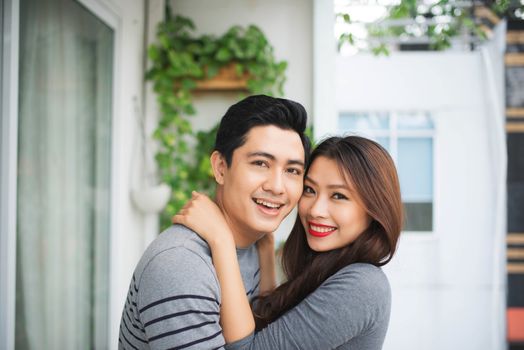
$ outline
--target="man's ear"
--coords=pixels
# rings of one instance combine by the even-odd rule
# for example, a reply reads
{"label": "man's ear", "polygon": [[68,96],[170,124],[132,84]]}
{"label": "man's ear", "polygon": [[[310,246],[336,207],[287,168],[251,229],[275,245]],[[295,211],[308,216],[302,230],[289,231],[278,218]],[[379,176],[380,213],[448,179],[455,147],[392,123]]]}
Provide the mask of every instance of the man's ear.
{"label": "man's ear", "polygon": [[210,158],[211,165],[215,179],[217,183],[217,184],[222,185],[224,184],[224,174],[227,169],[227,164],[226,160],[221,153],[215,150],[211,155]]}

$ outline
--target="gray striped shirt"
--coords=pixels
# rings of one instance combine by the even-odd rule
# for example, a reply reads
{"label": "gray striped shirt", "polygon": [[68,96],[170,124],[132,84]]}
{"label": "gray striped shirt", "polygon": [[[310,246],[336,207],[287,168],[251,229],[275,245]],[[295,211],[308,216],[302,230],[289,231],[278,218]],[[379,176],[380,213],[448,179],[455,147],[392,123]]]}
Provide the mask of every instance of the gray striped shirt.
{"label": "gray striped shirt", "polygon": [[[145,251],[134,272],[121,319],[119,339],[119,349],[222,349],[225,343],[219,323],[219,315],[221,299],[220,288],[207,243],[195,233],[182,225],[175,225],[160,234]],[[257,248],[253,245],[245,249],[237,249],[237,253],[245,288],[250,299],[258,293],[259,271]]]}

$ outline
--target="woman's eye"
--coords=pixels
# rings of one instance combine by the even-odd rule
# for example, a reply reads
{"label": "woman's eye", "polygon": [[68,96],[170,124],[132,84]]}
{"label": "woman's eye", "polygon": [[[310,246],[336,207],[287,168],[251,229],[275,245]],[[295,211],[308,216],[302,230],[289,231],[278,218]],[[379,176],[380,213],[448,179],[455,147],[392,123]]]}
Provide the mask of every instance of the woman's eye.
{"label": "woman's eye", "polygon": [[308,186],[304,186],[303,192],[305,193],[303,194],[314,194],[314,190],[310,187]]}
{"label": "woman's eye", "polygon": [[346,199],[347,201],[348,197],[340,193],[334,193],[333,196],[334,199],[338,199],[342,200]]}

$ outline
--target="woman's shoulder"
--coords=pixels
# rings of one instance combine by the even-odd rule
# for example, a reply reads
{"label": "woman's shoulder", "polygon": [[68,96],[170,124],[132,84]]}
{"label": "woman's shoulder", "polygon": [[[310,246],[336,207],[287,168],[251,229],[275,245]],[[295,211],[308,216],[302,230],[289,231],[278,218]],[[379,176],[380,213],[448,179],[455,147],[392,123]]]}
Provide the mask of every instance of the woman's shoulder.
{"label": "woman's shoulder", "polygon": [[381,268],[371,264],[365,263],[355,263],[346,266],[338,271],[324,283],[335,283],[340,288],[355,290],[356,289],[382,300],[390,298],[391,292],[388,278]]}
{"label": "woman's shoulder", "polygon": [[354,263],[346,266],[339,270],[336,274],[356,273],[360,275],[365,276],[379,278],[387,278],[385,274],[381,268],[372,264],[368,263]]}

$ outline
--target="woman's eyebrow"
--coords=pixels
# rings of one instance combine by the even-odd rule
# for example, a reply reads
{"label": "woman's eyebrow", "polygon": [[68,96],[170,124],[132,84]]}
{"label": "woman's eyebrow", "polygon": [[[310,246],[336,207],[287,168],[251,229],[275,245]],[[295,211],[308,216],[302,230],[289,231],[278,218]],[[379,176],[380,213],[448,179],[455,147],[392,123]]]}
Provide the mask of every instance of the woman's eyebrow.
{"label": "woman's eyebrow", "polygon": [[331,189],[343,189],[350,190],[348,186],[345,184],[333,184],[326,186]]}
{"label": "woman's eyebrow", "polygon": [[[349,191],[351,191],[351,189],[345,184],[331,184],[327,186],[327,188],[332,189],[345,189]],[[315,185],[318,185],[318,183],[306,175],[305,178],[305,179]]]}
{"label": "woman's eyebrow", "polygon": [[308,181],[315,185],[318,185],[317,182],[310,178],[309,176],[305,175],[304,180],[307,181]]}

